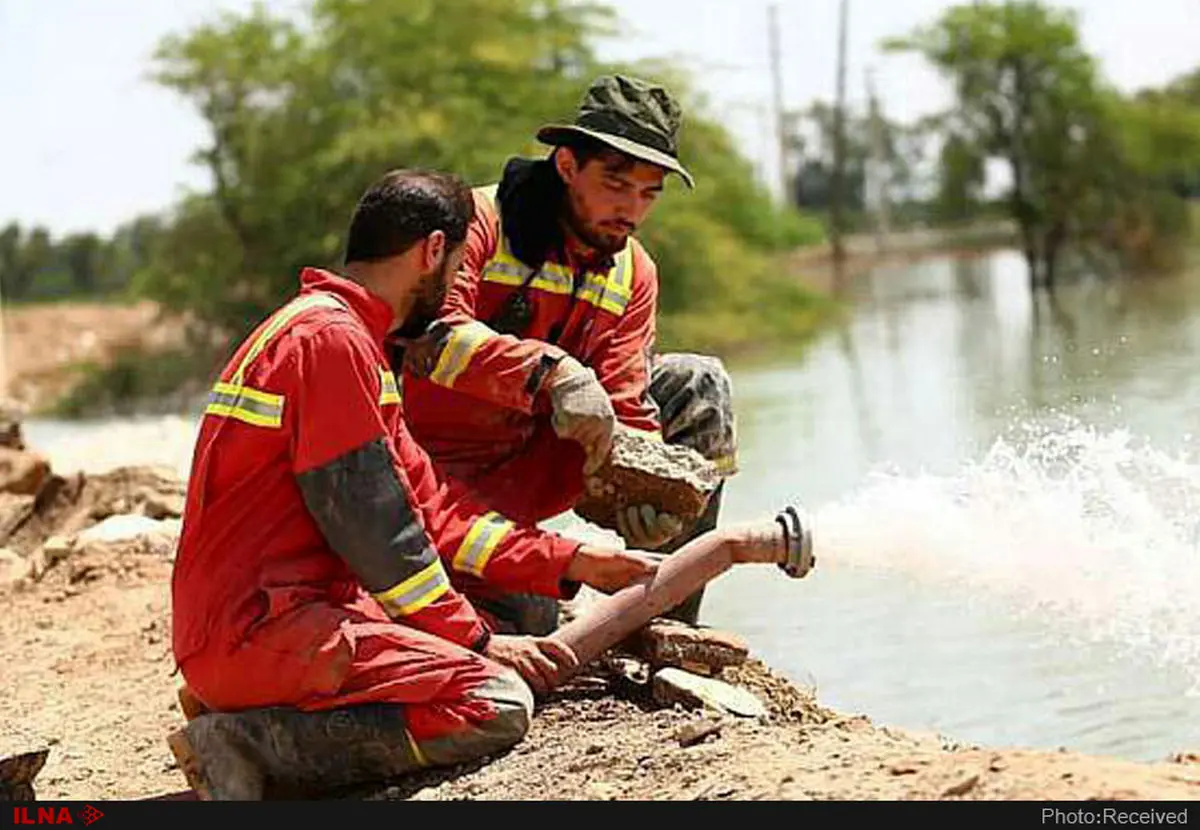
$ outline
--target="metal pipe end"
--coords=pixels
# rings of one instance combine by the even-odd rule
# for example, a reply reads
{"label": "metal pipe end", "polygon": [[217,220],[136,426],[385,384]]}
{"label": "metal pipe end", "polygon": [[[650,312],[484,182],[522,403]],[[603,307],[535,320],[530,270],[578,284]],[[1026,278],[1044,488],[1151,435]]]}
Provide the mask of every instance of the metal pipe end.
{"label": "metal pipe end", "polygon": [[778,563],[779,567],[792,578],[799,579],[807,575],[815,565],[810,517],[802,509],[789,505],[777,515],[776,520],[783,528],[786,553],[785,561]]}

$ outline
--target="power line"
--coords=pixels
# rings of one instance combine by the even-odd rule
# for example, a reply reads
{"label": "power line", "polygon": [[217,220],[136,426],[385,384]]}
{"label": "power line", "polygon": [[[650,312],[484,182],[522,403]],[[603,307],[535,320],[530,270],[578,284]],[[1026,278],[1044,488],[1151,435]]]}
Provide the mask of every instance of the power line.
{"label": "power line", "polygon": [[834,115],[834,161],[831,209],[831,237],[833,258],[838,264],[844,260],[844,251],[842,237],[844,220],[845,172],[845,76],[848,0],[840,0],[839,40],[837,64],[837,91]]}
{"label": "power line", "polygon": [[773,2],[768,9],[769,49],[773,90],[773,105],[779,168],[778,173],[781,202],[787,204],[790,188],[789,183],[787,157],[787,138],[783,112],[781,67],[779,39],[778,8]]}

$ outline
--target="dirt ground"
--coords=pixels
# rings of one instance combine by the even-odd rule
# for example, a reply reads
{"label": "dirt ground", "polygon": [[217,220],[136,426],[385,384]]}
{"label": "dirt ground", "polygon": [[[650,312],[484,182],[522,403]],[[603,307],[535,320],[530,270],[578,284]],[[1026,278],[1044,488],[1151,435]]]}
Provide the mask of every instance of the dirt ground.
{"label": "dirt ground", "polygon": [[171,342],[178,333],[175,327],[161,317],[158,307],[154,303],[118,304],[66,301],[46,304],[5,306],[0,321],[4,347],[0,357],[0,394],[32,410],[51,403],[66,393],[77,380],[81,368],[90,363],[105,365],[118,352],[126,347],[163,345]]}
{"label": "dirt ground", "polygon": [[[950,746],[933,735],[917,735],[830,711],[753,659],[741,667],[725,669],[725,678],[758,693],[772,714],[757,721],[725,716],[717,732],[690,746],[680,745],[679,728],[716,715],[655,706],[645,688],[599,668],[540,702],[530,734],[522,744],[498,758],[453,769],[427,772],[379,792],[354,794],[374,799],[686,799],[838,799],[1082,799],[1191,800],[1200,794],[1200,764],[1188,759],[1151,765],[1061,753]],[[34,783],[38,799],[145,799],[187,788],[164,739],[183,722],[176,698],[177,678],[169,652],[169,551],[149,546],[72,568],[69,559],[48,570],[41,582],[3,597],[8,612],[0,616],[0,696],[6,702],[0,727],[0,756],[49,746],[49,759]]]}

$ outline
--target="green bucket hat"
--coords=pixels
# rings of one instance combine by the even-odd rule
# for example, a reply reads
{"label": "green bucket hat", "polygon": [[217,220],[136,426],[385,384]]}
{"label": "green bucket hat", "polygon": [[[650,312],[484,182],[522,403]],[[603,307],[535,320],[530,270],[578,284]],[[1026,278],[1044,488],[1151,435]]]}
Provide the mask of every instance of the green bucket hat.
{"label": "green bucket hat", "polygon": [[574,135],[586,135],[598,140],[623,153],[678,173],[690,189],[694,187],[694,179],[678,159],[677,135],[682,119],[680,106],[664,87],[641,80],[621,75],[605,75],[593,81],[585,94],[574,124],[554,124],[543,126],[537,133],[538,140],[553,147],[565,143]]}

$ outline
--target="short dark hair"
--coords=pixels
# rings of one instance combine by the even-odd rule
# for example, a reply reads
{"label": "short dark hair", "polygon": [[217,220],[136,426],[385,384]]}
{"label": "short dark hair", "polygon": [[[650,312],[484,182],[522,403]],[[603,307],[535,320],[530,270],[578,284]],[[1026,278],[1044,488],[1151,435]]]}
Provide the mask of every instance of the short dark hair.
{"label": "short dark hair", "polygon": [[458,247],[465,239],[468,226],[474,214],[474,201],[470,188],[459,178],[449,173],[418,169],[399,169],[388,172],[368,189],[361,198],[351,220],[346,246],[345,263],[377,261],[402,254],[420,240],[437,230],[444,231],[450,249]]}

